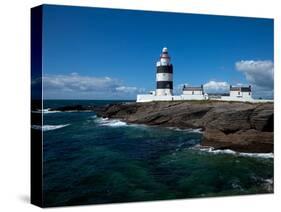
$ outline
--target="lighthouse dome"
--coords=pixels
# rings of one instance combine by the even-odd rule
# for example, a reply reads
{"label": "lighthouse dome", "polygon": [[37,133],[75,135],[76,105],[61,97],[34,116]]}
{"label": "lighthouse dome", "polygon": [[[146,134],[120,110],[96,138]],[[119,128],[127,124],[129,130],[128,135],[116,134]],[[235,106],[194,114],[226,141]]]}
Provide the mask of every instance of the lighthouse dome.
{"label": "lighthouse dome", "polygon": [[162,50],[163,53],[166,52],[164,53],[168,52],[167,46],[166,48],[165,46]]}

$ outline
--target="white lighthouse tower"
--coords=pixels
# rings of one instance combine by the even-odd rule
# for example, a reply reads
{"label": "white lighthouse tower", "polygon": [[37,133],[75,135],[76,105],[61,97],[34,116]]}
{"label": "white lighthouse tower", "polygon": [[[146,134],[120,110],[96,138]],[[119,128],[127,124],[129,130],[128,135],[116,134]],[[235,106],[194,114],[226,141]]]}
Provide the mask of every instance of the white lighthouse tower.
{"label": "white lighthouse tower", "polygon": [[164,47],[160,56],[160,58],[156,65],[157,66],[156,81],[157,86],[156,87],[156,96],[172,96],[173,94],[173,67],[171,63],[170,65],[170,58],[168,54],[168,49],[165,47]]}

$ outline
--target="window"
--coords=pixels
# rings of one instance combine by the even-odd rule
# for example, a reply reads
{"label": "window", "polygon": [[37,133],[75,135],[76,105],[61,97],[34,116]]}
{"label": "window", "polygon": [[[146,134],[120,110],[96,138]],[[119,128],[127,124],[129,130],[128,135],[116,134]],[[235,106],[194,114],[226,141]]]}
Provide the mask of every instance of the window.
{"label": "window", "polygon": [[194,91],[192,91],[192,95],[194,95]]}

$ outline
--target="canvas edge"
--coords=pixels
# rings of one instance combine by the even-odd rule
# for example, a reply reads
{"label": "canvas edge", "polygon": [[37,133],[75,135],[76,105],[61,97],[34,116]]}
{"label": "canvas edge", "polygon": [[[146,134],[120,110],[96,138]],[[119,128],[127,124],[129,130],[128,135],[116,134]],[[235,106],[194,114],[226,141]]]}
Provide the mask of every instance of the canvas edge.
{"label": "canvas edge", "polygon": [[[43,9],[42,5],[35,7],[31,8],[30,20],[31,40],[31,142],[31,156],[30,160],[31,169],[30,196],[31,204],[33,204],[40,207],[44,207],[43,200],[43,142],[43,134],[42,130],[43,120],[43,115],[42,108],[43,110],[42,93],[42,35],[43,13]],[[34,129],[34,125],[38,126],[40,130]]]}

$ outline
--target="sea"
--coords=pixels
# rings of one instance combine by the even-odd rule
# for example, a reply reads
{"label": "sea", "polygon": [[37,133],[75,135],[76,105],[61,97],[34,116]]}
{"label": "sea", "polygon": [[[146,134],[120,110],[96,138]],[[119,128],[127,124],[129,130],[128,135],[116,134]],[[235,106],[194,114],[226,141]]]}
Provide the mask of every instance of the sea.
{"label": "sea", "polygon": [[[167,128],[159,126],[151,126],[131,124],[119,120],[98,117],[94,112],[68,112],[50,111],[50,109],[69,105],[102,105],[112,103],[130,103],[130,101],[72,100],[44,100],[43,129],[43,197],[45,206],[59,206],[89,204],[116,203],[127,202],[209,197],[269,193],[273,193],[273,153],[261,154],[240,153],[229,150],[217,150],[201,147],[202,135],[201,129],[189,129],[183,130],[176,128]],[[31,126],[35,129],[42,130],[37,126]]]}

